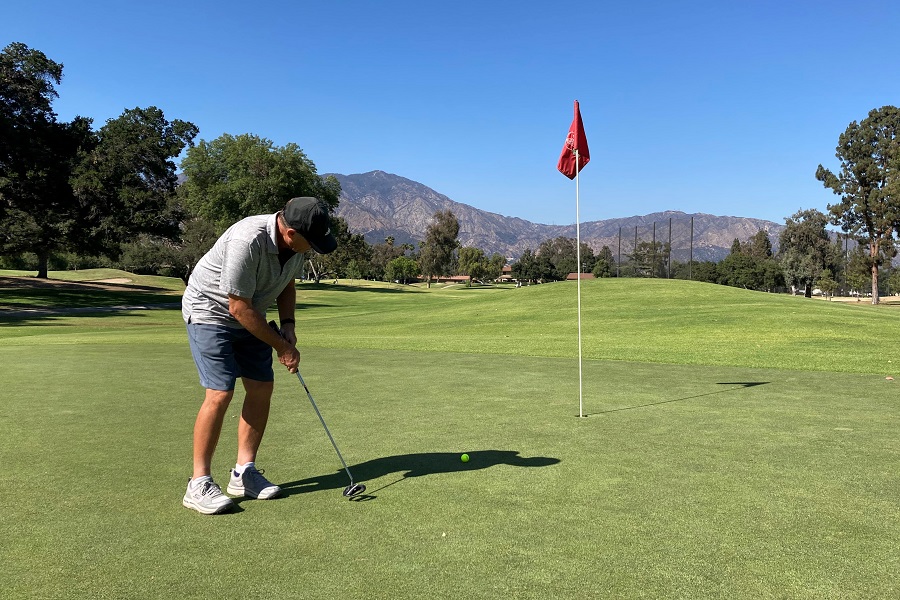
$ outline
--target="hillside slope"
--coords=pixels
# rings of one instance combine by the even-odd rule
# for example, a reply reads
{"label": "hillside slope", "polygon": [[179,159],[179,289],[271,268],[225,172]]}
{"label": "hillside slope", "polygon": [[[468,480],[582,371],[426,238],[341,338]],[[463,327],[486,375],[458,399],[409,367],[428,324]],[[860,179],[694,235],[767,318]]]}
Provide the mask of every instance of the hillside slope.
{"label": "hillside slope", "polygon": [[[381,171],[350,175],[333,174],[341,184],[342,192],[337,214],[346,220],[352,232],[363,234],[369,243],[380,243],[390,236],[398,243],[417,243],[422,240],[433,215],[440,210],[451,210],[460,222],[459,239],[462,245],[478,247],[489,254],[496,253],[512,258],[518,257],[527,248],[536,249],[545,240],[560,236],[576,238],[575,224],[564,226],[538,224],[519,218],[489,212],[455,201],[420,183]],[[720,260],[728,254],[734,239],[745,241],[760,230],[768,231],[773,245],[777,245],[778,236],[784,227],[773,222],[750,218],[667,211],[645,215],[581,223],[581,238],[596,251],[607,245],[615,255],[628,255],[632,250],[636,240],[668,243],[671,238],[674,260],[686,262],[692,257],[696,260]]]}

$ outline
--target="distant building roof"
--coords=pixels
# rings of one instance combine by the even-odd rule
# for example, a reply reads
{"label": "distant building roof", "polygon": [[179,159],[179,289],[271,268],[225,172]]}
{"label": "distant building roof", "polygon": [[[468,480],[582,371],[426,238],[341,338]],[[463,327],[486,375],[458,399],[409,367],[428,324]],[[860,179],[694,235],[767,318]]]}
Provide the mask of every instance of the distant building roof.
{"label": "distant building roof", "polygon": [[[581,273],[581,280],[588,279],[593,279],[596,277],[591,273]],[[575,280],[579,279],[578,273],[568,273],[566,280]]]}

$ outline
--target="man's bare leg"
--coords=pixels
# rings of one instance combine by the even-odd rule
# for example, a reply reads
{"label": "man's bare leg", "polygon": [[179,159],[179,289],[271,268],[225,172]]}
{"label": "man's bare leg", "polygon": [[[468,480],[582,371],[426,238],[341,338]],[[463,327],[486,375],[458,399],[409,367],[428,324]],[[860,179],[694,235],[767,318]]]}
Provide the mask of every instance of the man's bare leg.
{"label": "man's bare leg", "polygon": [[224,391],[207,389],[204,401],[198,413],[193,432],[193,478],[211,475],[211,461],[217,445],[226,413],[235,391]]}
{"label": "man's bare leg", "polygon": [[255,463],[257,454],[267,423],[273,389],[273,382],[264,382],[243,378],[246,393],[238,429],[238,454],[237,467],[232,472],[227,491],[231,494],[253,498],[264,499],[275,498],[281,491],[280,487],[267,480],[255,466],[244,468],[250,463]]}
{"label": "man's bare leg", "polygon": [[238,429],[238,450],[237,463],[242,465],[251,462],[255,462],[259,447],[267,424],[274,385],[273,382],[262,382],[245,378],[242,378],[246,393]]}

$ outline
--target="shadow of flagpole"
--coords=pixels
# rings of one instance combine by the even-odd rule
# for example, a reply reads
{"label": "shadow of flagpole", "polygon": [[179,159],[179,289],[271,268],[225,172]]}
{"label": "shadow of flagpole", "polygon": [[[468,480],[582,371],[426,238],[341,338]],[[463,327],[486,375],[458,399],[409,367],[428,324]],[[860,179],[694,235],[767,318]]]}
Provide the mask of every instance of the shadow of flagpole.
{"label": "shadow of flagpole", "polygon": [[716,385],[738,386],[729,388],[691,396],[632,406],[613,409],[591,413],[594,415],[599,415],[638,409],[685,401],[715,395],[721,394],[747,388],[768,384],[769,382],[721,382]]}

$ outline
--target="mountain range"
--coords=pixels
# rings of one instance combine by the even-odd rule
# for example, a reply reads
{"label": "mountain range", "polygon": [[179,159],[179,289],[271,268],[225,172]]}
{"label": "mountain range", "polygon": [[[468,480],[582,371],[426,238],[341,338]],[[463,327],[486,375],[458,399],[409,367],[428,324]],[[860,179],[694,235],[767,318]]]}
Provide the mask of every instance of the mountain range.
{"label": "mountain range", "polygon": [[[565,226],[538,224],[520,218],[500,215],[457,202],[425,185],[400,176],[376,170],[368,173],[348,175],[331,173],[340,182],[342,191],[336,214],[346,220],[351,233],[363,234],[369,244],[383,243],[389,236],[394,238],[395,244],[410,243],[417,245],[423,238],[434,214],[442,210],[451,210],[460,223],[459,241],[462,245],[480,248],[488,255],[498,253],[510,259],[516,259],[527,247],[535,251],[543,241],[561,236],[576,238],[576,224]],[[777,247],[779,236],[784,227],[774,222],[746,217],[718,216],[701,213],[689,214],[678,211],[667,211],[640,216],[585,222],[580,225],[581,240],[591,246],[595,253],[607,245],[614,254],[624,256],[631,253],[636,243],[646,241],[671,242],[673,259],[684,262],[690,259],[719,261],[728,255],[735,238],[743,242],[761,230],[767,230],[773,246]]]}

